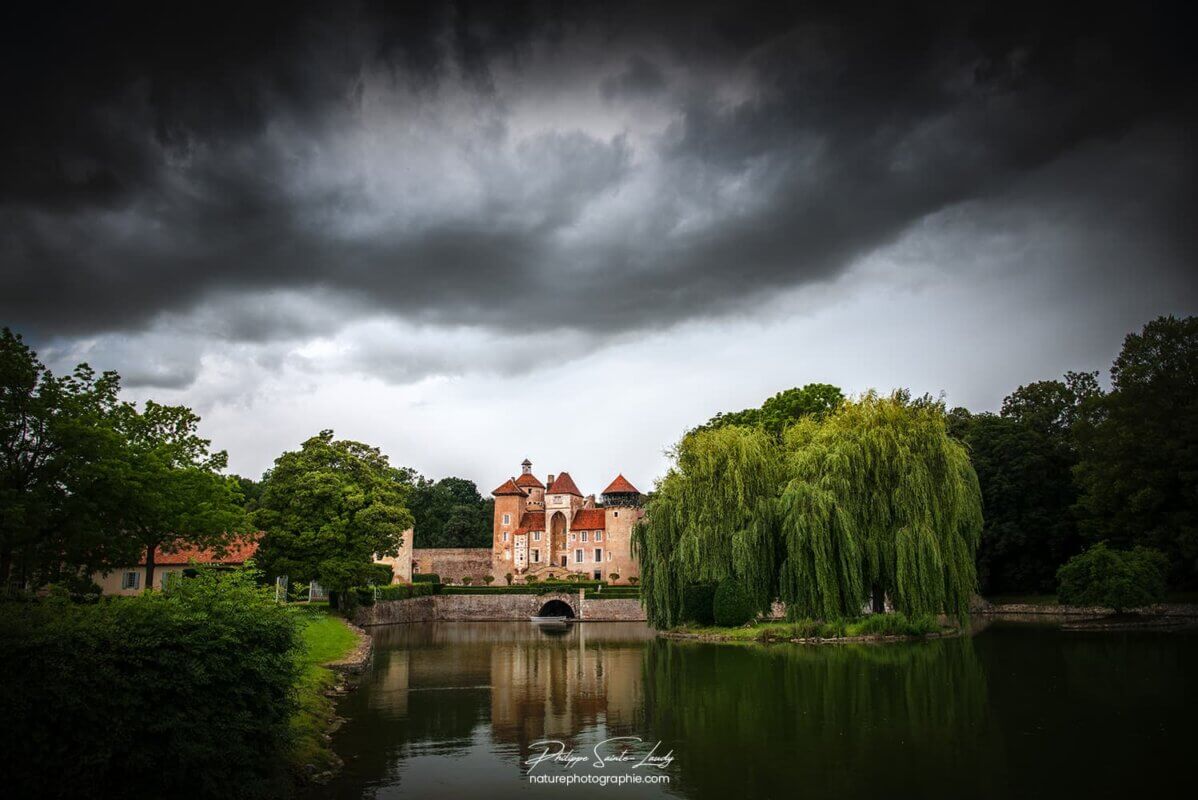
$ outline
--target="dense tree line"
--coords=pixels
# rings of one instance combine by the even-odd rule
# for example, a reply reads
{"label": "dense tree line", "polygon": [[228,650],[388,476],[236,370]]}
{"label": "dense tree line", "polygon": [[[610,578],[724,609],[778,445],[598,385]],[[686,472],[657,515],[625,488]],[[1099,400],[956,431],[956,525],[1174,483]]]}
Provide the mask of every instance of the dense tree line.
{"label": "dense tree line", "polygon": [[184,545],[221,547],[248,530],[238,482],[221,474],[227,461],[224,451],[212,452],[209,441],[197,435],[198,417],[187,408],[147,402],[141,406],[119,400],[120,378],[114,371],[97,374],[84,363],[67,376],[56,376],[46,369],[20,336],[4,328],[0,336],[0,586],[14,578],[35,585],[72,578],[109,566],[138,563],[146,556],[146,587],[153,584],[154,558],[161,549]]}
{"label": "dense tree line", "polygon": [[119,375],[112,371],[98,374],[84,363],[65,376],[52,374],[16,332],[0,330],[0,585],[86,584],[90,573],[145,562],[145,587],[154,587],[155,561],[161,553],[189,547],[221,549],[262,530],[258,559],[268,578],[286,574],[297,584],[313,579],[336,592],[367,581],[375,556],[395,555],[405,530],[413,526],[423,547],[486,546],[490,541],[491,507],[470,481],[454,477],[431,482],[407,468],[393,467],[377,448],[358,442],[336,440],[327,430],[280,456],[260,481],[224,474],[228,456],[198,434],[200,418],[187,407],[121,401]]}
{"label": "dense tree line", "polygon": [[1114,549],[1151,548],[1165,555],[1170,585],[1180,589],[1198,586],[1198,318],[1161,317],[1128,336],[1110,371],[1110,391],[1100,389],[1096,373],[1067,373],[1062,379],[1041,381],[1022,386],[1004,400],[1000,413],[971,414],[963,408],[950,411],[950,430],[967,445],[982,488],[985,518],[978,568],[983,592],[1052,592],[1057,586],[1057,569],[1089,545],[1105,542]]}

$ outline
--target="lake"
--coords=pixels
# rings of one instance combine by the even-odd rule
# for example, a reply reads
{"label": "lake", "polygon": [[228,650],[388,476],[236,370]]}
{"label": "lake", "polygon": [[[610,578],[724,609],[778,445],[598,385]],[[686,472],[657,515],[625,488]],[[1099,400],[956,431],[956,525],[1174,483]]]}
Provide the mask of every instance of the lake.
{"label": "lake", "polygon": [[1196,752],[1198,637],[1190,633],[1064,632],[1051,625],[993,623],[965,638],[882,645],[731,645],[657,639],[643,623],[583,623],[553,634],[520,622],[440,623],[376,627],[374,663],[358,688],[338,705],[347,722],[334,734],[333,747],[346,761],[343,773],[312,796],[341,798],[678,797],[720,800],[793,797],[890,798],[1145,796],[1186,787]]}

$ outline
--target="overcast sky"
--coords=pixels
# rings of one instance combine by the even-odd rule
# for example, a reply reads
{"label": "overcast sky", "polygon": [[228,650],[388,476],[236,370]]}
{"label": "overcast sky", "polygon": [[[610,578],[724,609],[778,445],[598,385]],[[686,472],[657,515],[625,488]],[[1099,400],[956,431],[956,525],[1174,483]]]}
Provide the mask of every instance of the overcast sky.
{"label": "overcast sky", "polygon": [[666,466],[663,449],[715,412],[757,405],[773,392],[816,380],[854,392],[905,387],[978,410],[993,409],[1020,383],[1109,366],[1124,335],[1157,315],[1195,313],[1195,178],[1192,28],[1166,5],[1126,4],[1114,14],[1053,12],[1047,3],[956,3],[899,11],[836,2],[826,9],[740,1],[723,4],[456,3],[387,12],[377,4],[181,4],[0,15],[4,123],[0,126],[0,322],[21,331],[57,371],[81,361],[121,372],[128,397],[191,405],[235,472],[257,477],[279,453],[324,428],[380,446],[394,461],[433,477],[466,476],[489,492],[530,457],[538,473],[570,471],[584,492],[599,491],[619,470],[645,491]]}

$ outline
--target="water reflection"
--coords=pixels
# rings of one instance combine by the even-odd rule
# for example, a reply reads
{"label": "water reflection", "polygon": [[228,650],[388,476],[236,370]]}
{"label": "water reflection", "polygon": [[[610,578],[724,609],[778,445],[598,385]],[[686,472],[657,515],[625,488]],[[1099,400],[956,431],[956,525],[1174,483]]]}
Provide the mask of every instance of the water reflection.
{"label": "water reflection", "polygon": [[[746,798],[809,796],[871,797],[932,797],[1105,794],[1150,787],[1163,789],[1188,752],[1190,727],[1198,709],[1187,679],[1198,666],[1198,639],[1190,637],[1064,634],[1053,628],[994,626],[974,638],[882,646],[731,646],[656,639],[641,623],[575,625],[563,636],[548,636],[525,623],[437,623],[375,629],[376,655],[371,673],[339,709],[349,720],[334,740],[347,765],[343,774],[313,797],[512,797],[516,796]],[[562,738],[581,752],[612,735],[659,740],[676,754],[669,787],[530,786],[523,765],[537,741]]]}

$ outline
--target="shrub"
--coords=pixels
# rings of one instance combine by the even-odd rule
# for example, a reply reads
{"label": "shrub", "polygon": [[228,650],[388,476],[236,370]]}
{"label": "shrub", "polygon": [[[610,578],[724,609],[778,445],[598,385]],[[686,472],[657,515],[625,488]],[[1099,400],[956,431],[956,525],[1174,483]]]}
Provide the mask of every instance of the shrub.
{"label": "shrub", "polygon": [[1104,543],[1098,543],[1086,551],[1072,558],[1058,569],[1058,597],[1062,603],[1070,605],[1093,605],[1110,607],[1117,611],[1164,602],[1166,590],[1165,575],[1168,560],[1159,551],[1138,547],[1130,551],[1108,549]]}
{"label": "shrub", "polygon": [[630,577],[629,579],[629,583],[633,585],[635,585],[639,583],[639,578],[637,577]]}
{"label": "shrub", "polygon": [[470,576],[464,576],[461,581],[463,586],[470,586],[474,579]]}
{"label": "shrub", "polygon": [[351,592],[358,605],[369,606],[376,602],[376,593],[378,602],[401,600],[442,593],[442,584],[421,583],[419,584],[394,584],[378,587],[357,587]]}
{"label": "shrub", "polygon": [[440,576],[434,573],[417,573],[412,575],[412,583],[441,583]]}
{"label": "shrub", "polygon": [[505,573],[505,580],[508,586],[512,585],[513,577],[512,573],[508,572],[509,573]]}
{"label": "shrub", "polygon": [[294,686],[299,677],[297,624],[293,611],[273,602],[273,589],[259,589],[252,575],[201,570],[195,578],[177,581],[169,590],[81,605],[54,601],[0,606],[0,651],[6,655],[6,675],[0,687],[5,792],[14,797],[105,797],[122,795],[197,797],[276,797],[286,792],[290,721],[295,708]]}
{"label": "shrub", "polygon": [[379,563],[372,563],[368,569],[367,574],[367,583],[381,586],[390,584],[394,577],[392,565]]}
{"label": "shrub", "polygon": [[619,573],[615,572],[609,574],[610,581],[614,582],[618,581],[620,577]]}
{"label": "shrub", "polygon": [[488,574],[483,577],[483,580],[489,587],[495,580],[493,575]]}
{"label": "shrub", "polygon": [[681,616],[682,621],[702,625],[711,625],[715,623],[714,612],[714,598],[716,590],[716,584],[692,584],[684,588]]}
{"label": "shrub", "polygon": [[529,575],[525,577],[525,584],[535,584],[538,580],[537,576],[533,575]]}
{"label": "shrub", "polygon": [[713,618],[717,625],[728,627],[737,627],[745,624],[753,619],[756,615],[748,594],[740,583],[733,580],[727,580],[720,583],[714,592],[713,603]]}

